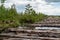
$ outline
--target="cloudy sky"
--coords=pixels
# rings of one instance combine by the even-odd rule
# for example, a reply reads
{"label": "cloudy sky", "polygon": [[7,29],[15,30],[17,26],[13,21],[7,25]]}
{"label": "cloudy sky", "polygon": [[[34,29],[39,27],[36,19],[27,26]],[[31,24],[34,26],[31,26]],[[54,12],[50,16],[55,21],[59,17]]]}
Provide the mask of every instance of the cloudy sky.
{"label": "cloudy sky", "polygon": [[25,10],[25,5],[29,4],[34,8],[36,12],[41,12],[48,15],[60,15],[60,0],[7,0],[5,3],[5,7],[9,7],[13,4],[17,5],[16,6],[17,11],[20,12]]}

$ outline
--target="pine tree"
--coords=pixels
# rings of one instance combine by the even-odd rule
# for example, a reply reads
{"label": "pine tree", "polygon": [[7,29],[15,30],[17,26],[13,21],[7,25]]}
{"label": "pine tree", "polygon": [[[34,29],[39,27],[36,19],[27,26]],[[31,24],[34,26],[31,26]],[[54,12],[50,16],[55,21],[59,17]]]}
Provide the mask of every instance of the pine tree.
{"label": "pine tree", "polygon": [[21,24],[22,22],[25,23],[34,23],[36,18],[34,17],[37,15],[35,11],[29,3],[28,5],[26,5],[25,11],[21,19]]}
{"label": "pine tree", "polygon": [[32,5],[31,7],[29,3],[27,6],[26,4],[25,12],[26,14],[30,14],[32,9]]}

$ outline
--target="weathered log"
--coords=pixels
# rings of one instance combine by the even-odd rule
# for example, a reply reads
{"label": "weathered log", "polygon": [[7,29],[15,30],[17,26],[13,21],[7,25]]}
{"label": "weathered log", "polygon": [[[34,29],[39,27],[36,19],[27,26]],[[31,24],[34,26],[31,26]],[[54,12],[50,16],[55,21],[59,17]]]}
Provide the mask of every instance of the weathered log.
{"label": "weathered log", "polygon": [[[27,36],[33,36],[33,34],[37,35],[39,37],[51,37],[56,38],[60,38],[60,32],[55,30],[21,30],[15,29],[17,30],[10,30],[10,32],[17,33],[15,35],[22,33],[23,34],[27,33],[26,37]],[[6,35],[10,35],[12,34],[8,34]],[[4,34],[3,33],[3,35],[4,35]]]}
{"label": "weathered log", "polygon": [[32,27],[60,27],[60,24],[45,24],[47,23],[43,24],[44,23],[40,24],[28,24],[25,26],[29,27],[27,26]]}
{"label": "weathered log", "polygon": [[52,33],[60,33],[60,30],[53,30],[55,29],[51,30],[26,30],[28,29],[24,30],[26,29],[22,29],[10,28],[9,31],[12,32],[16,32],[27,33],[44,33],[46,32],[49,33],[47,32]]}
{"label": "weathered log", "polygon": [[59,39],[60,39],[60,38],[56,38],[48,37],[35,37],[29,36],[25,36],[13,35],[9,35],[3,34],[5,35],[0,35],[0,37],[4,37],[13,38],[19,38],[30,39],[56,39],[54,40]]}

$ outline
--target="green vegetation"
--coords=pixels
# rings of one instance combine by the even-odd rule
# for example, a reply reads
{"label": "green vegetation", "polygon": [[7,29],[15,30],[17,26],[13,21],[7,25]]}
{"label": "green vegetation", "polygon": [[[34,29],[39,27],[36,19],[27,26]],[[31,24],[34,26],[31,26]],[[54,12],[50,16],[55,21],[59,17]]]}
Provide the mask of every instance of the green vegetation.
{"label": "green vegetation", "polygon": [[17,12],[14,4],[10,7],[12,8],[5,8],[4,5],[5,0],[1,0],[1,4],[2,4],[0,7],[0,28],[4,28],[3,29],[11,27],[17,27],[26,23],[34,23],[42,20],[47,17],[45,16],[47,15],[40,13],[36,13],[36,11],[32,8],[33,7],[29,5],[31,4],[26,5],[25,12],[19,13]]}
{"label": "green vegetation", "polygon": [[47,17],[47,15],[40,13],[36,13],[36,12],[32,7],[32,5],[31,7],[29,3],[27,6],[26,4],[25,12],[20,14],[20,23],[32,23],[40,21]]}

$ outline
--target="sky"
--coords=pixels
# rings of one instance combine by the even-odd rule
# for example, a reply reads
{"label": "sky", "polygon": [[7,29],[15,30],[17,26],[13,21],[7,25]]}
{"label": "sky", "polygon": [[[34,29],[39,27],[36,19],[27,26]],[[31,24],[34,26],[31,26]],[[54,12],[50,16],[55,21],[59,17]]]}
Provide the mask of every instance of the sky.
{"label": "sky", "polygon": [[24,11],[25,10],[25,6],[28,4],[30,4],[36,12],[41,12],[48,15],[60,15],[60,0],[8,0],[6,1],[5,2],[5,7],[11,7],[12,4],[15,4],[16,6],[17,11],[20,12]]}

